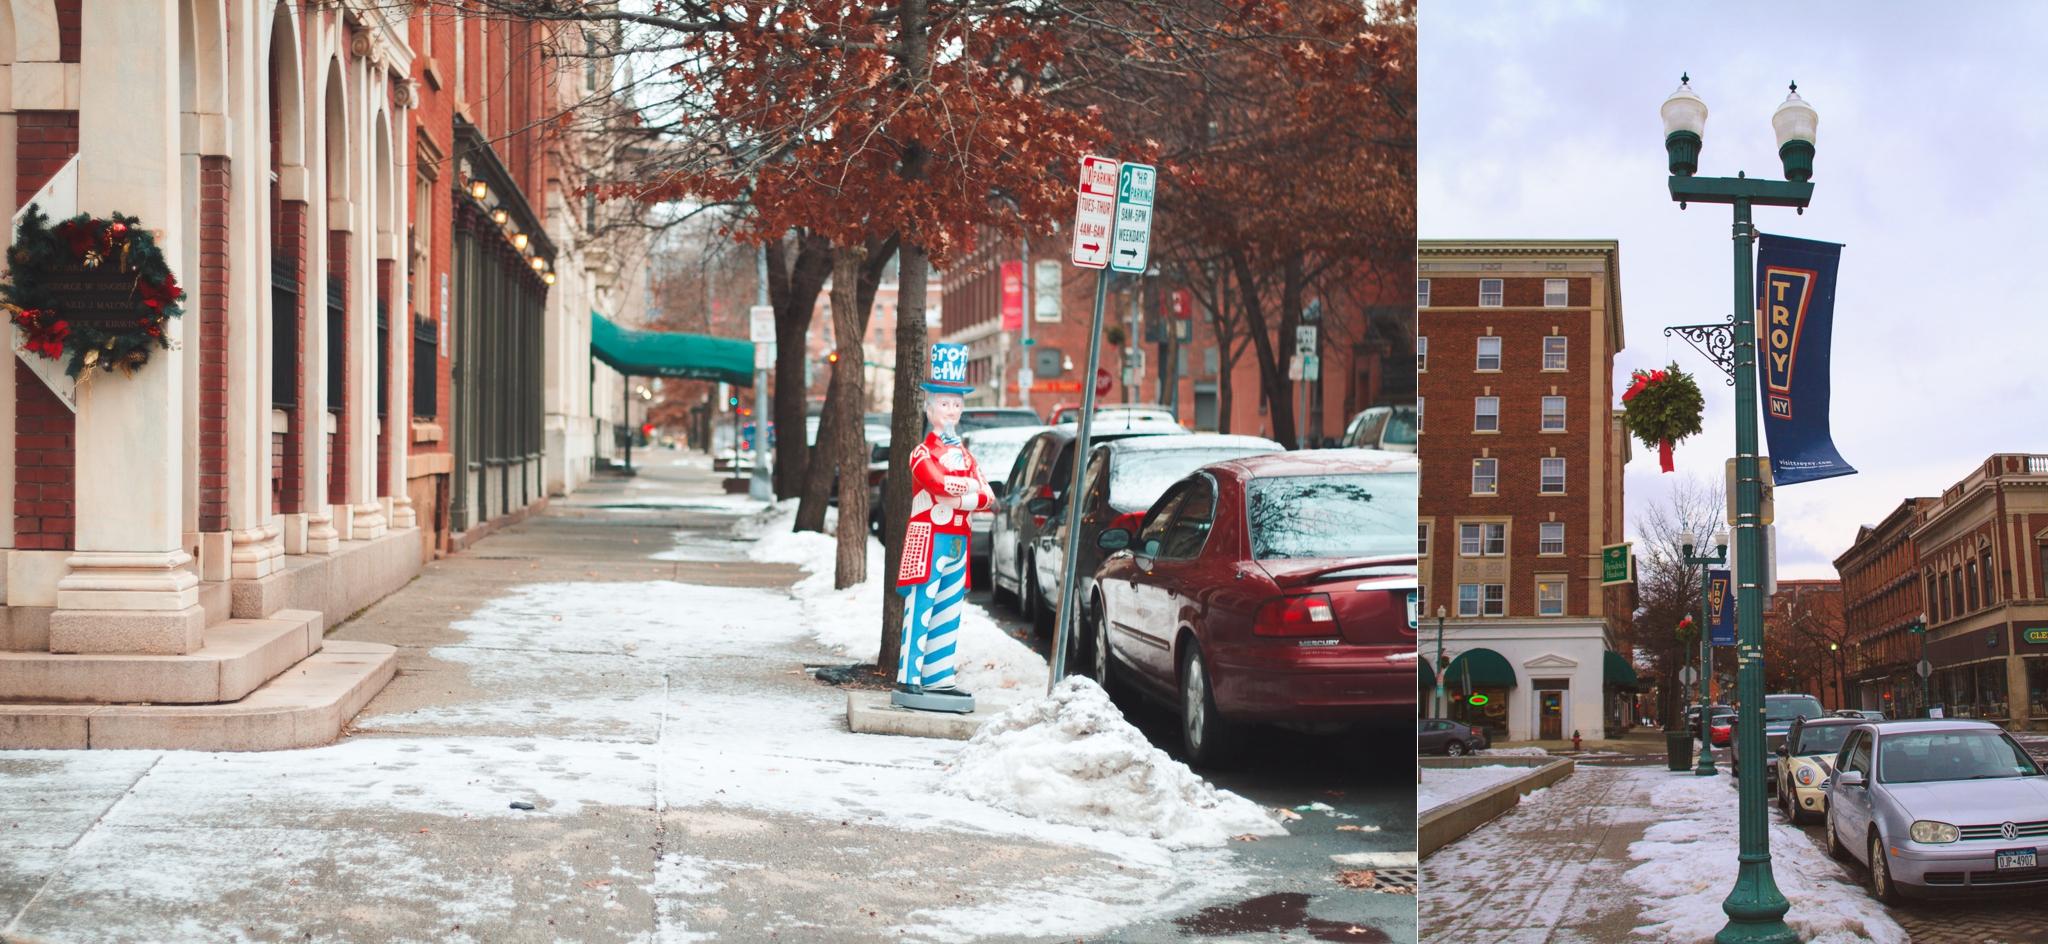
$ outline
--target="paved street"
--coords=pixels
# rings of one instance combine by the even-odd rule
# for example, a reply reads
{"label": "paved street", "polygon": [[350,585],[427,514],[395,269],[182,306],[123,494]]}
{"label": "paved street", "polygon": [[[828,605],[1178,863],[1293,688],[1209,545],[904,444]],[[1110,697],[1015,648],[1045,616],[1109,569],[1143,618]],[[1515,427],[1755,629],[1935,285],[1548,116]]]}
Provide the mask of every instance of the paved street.
{"label": "paved street", "polygon": [[[1261,804],[1316,795],[1333,808],[1290,823],[1290,835],[1180,850],[1137,836],[1042,822],[935,790],[960,742],[847,734],[843,692],[807,677],[801,666],[834,661],[808,638],[790,591],[796,568],[750,561],[730,529],[751,507],[718,492],[708,468],[658,452],[638,480],[608,480],[427,569],[416,582],[329,633],[400,646],[400,673],[336,746],[273,754],[159,752],[0,752],[0,831],[0,937],[11,942],[281,941],[951,941],[1414,940],[1413,898],[1340,887],[1332,853],[1413,849],[1412,808],[1356,767],[1305,761],[1237,776]],[[1264,759],[1319,748],[1317,742],[1276,739]]]}

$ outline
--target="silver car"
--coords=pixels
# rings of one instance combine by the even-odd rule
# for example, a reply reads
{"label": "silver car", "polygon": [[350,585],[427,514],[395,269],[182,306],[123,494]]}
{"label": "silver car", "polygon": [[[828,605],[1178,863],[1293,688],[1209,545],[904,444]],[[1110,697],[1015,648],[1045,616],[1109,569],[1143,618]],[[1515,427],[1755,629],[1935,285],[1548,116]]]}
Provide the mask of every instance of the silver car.
{"label": "silver car", "polygon": [[1835,758],[1835,774],[1827,785],[1826,823],[1830,853],[1839,859],[1853,858],[1869,866],[1874,897],[1890,905],[1906,898],[2022,893],[2048,889],[2048,871],[2039,858],[2048,842],[2048,776],[2017,742],[1997,726],[1983,721],[1933,720],[1856,725]]}

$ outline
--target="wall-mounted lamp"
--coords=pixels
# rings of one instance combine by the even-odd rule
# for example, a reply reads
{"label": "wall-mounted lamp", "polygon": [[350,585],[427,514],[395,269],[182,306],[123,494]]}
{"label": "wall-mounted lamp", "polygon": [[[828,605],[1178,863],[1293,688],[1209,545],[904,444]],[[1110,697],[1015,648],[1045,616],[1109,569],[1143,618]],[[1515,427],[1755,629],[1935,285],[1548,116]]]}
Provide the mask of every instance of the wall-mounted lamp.
{"label": "wall-mounted lamp", "polygon": [[556,277],[554,273],[550,272],[544,272],[542,275],[542,279],[545,284],[551,285],[555,283]]}
{"label": "wall-mounted lamp", "polygon": [[491,217],[494,222],[502,226],[508,220],[508,214],[506,210],[500,208],[492,211]]}
{"label": "wall-mounted lamp", "polygon": [[479,180],[471,180],[469,187],[470,193],[473,198],[480,201],[486,199],[489,193],[488,185],[485,181]]}
{"label": "wall-mounted lamp", "polygon": [[544,270],[546,266],[546,262],[540,257],[534,256],[530,258],[530,265],[536,272],[540,272]]}
{"label": "wall-mounted lamp", "polygon": [[527,247],[529,240],[527,235],[523,233],[515,233],[512,237],[512,243],[516,249],[523,250]]}

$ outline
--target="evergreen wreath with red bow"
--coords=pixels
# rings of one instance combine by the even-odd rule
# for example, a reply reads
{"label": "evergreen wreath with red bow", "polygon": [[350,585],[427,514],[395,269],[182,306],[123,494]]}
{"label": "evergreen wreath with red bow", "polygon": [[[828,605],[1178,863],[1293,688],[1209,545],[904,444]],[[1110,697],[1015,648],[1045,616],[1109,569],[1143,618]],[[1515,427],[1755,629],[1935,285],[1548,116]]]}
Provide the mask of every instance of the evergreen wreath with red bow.
{"label": "evergreen wreath with red bow", "polygon": [[[38,205],[27,209],[8,255],[12,278],[0,286],[1,305],[26,337],[23,349],[54,360],[69,357],[65,372],[74,378],[92,367],[129,373],[147,363],[152,348],[171,348],[164,329],[168,319],[183,314],[179,301],[184,294],[150,233],[139,225],[139,219],[116,213],[102,220],[83,213],[52,226]],[[117,273],[132,274],[133,327],[110,328],[105,320],[89,323],[70,319],[49,284],[59,266],[79,266],[95,269],[111,265]]]}
{"label": "evergreen wreath with red bow", "polygon": [[1647,446],[1658,447],[1662,472],[1674,471],[1672,452],[1674,444],[1702,431],[1703,395],[1694,379],[1680,370],[1674,361],[1666,370],[1633,371],[1631,387],[1622,395],[1625,427]]}

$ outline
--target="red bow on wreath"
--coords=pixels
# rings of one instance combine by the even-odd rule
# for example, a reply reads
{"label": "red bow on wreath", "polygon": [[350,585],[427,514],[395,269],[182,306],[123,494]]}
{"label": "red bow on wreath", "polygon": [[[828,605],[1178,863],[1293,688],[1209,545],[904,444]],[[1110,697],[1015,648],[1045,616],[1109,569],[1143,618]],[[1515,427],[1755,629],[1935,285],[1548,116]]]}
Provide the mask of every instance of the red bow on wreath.
{"label": "red bow on wreath", "polygon": [[1633,374],[1634,381],[1627,391],[1622,395],[1621,400],[1625,403],[1634,397],[1650,384],[1663,381],[1666,376],[1662,370],[1653,370],[1646,373],[1638,371]]}
{"label": "red bow on wreath", "polygon": [[174,273],[166,276],[165,280],[161,286],[153,286],[145,280],[138,280],[138,286],[144,304],[160,314],[166,302],[175,301],[182,296],[182,288],[177,285]]}

